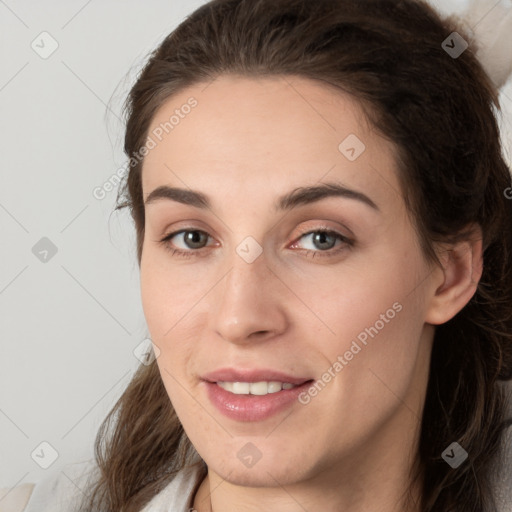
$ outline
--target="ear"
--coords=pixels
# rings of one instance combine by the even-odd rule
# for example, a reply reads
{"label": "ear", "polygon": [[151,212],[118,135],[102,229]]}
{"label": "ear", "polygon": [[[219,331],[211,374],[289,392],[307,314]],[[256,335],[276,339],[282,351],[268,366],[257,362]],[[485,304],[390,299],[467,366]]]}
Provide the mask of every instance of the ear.
{"label": "ear", "polygon": [[483,269],[482,233],[479,225],[470,225],[471,234],[469,239],[449,245],[445,244],[437,251],[442,267],[437,273],[439,277],[428,307],[425,322],[434,325],[439,325],[451,320],[470,300],[476,291]]}

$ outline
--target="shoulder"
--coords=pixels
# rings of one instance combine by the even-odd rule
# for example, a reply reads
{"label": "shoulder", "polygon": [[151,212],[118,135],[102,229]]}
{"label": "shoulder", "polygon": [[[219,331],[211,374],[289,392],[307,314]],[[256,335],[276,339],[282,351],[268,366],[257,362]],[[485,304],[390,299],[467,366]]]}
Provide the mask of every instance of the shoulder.
{"label": "shoulder", "polygon": [[470,0],[465,10],[459,18],[466,31],[476,44],[478,58],[498,88],[503,86],[512,72],[512,60],[510,49],[512,42],[512,8],[508,7],[502,3],[498,2],[491,9],[489,0]]}
{"label": "shoulder", "polygon": [[0,488],[0,512],[20,512],[24,511],[36,484],[30,483],[26,483],[12,488]]}
{"label": "shoulder", "polygon": [[87,479],[96,467],[92,460],[69,464],[49,474],[38,483],[27,483],[10,488],[0,488],[0,512],[71,512],[78,506],[81,496],[81,490],[84,486]]}

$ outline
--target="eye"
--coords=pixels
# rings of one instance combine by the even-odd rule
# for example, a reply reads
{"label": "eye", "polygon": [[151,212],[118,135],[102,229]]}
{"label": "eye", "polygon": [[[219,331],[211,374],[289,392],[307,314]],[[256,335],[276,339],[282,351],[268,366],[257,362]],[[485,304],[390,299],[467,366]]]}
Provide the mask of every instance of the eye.
{"label": "eye", "polygon": [[196,253],[205,247],[210,237],[206,232],[194,229],[187,230],[183,230],[171,233],[167,235],[160,241],[166,249],[170,250],[172,254],[186,257],[191,256],[193,252]]}
{"label": "eye", "polygon": [[[336,231],[324,229],[318,229],[302,234],[298,240],[292,244],[291,248],[305,249],[307,256],[319,257],[332,256],[337,254],[341,251],[353,245],[353,241]],[[301,240],[305,240],[306,243],[300,243]],[[335,244],[339,241],[338,245]]]}

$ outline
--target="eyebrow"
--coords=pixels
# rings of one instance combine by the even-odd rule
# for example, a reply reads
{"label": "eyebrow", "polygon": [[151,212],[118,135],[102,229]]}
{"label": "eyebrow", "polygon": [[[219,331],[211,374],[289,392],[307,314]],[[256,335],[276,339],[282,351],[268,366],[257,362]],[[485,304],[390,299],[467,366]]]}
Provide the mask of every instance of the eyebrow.
{"label": "eyebrow", "polygon": [[[299,206],[313,203],[329,197],[340,197],[359,201],[375,210],[380,212],[379,208],[373,200],[361,192],[346,187],[337,183],[322,183],[321,185],[300,187],[280,197],[274,205],[275,210],[279,211],[290,210]],[[178,202],[184,204],[203,209],[211,209],[211,202],[207,195],[197,191],[167,186],[159,186],[150,193],[145,201],[145,205],[164,199]]]}

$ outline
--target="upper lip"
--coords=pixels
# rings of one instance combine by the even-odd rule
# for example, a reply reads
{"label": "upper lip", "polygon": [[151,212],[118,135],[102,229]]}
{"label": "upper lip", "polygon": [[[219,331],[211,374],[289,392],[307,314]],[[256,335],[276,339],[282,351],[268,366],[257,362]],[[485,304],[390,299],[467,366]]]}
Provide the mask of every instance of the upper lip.
{"label": "upper lip", "polygon": [[211,382],[250,382],[248,383],[267,381],[275,381],[285,383],[290,383],[296,385],[300,385],[312,379],[310,378],[293,376],[280,371],[270,369],[254,368],[221,368],[205,374],[201,378],[204,380]]}

